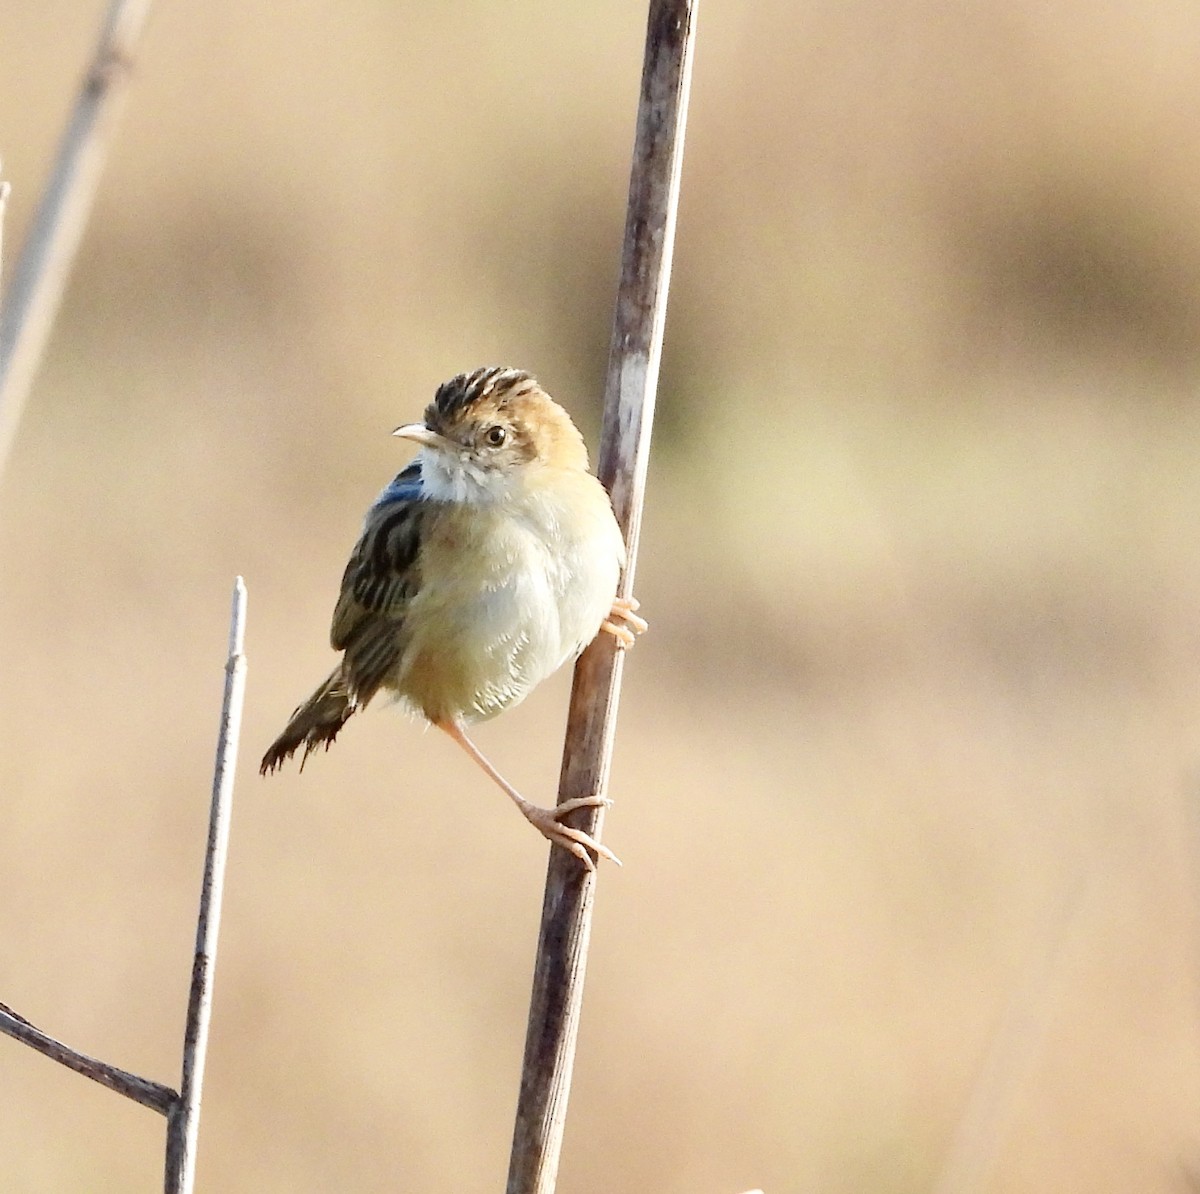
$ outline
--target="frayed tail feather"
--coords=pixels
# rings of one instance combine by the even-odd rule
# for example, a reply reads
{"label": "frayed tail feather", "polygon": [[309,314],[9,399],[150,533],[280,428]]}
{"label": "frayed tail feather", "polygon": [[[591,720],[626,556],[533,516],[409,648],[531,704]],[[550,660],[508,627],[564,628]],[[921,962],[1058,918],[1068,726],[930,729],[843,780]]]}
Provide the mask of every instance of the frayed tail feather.
{"label": "frayed tail feather", "polygon": [[309,755],[320,747],[329,748],[344,725],[359,707],[359,702],[350,690],[339,667],[328,678],[307,700],[294,711],[286,727],[264,754],[260,767],[260,774],[267,775],[280,768],[301,747],[305,748],[299,764],[302,771]]}

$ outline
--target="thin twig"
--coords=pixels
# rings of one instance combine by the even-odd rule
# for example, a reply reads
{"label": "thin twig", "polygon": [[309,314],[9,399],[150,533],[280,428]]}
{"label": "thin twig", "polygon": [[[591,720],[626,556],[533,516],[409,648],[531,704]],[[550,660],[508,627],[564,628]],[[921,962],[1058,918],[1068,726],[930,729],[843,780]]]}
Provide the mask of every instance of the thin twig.
{"label": "thin twig", "polygon": [[244,699],[247,662],[244,653],[246,589],[240,576],[234,586],[228,658],[198,921],[196,944],[186,1023],[180,1096],[168,1119],[165,1194],[190,1194],[194,1187],[199,1123],[225,870],[227,861],[234,778]]}
{"label": "thin twig", "polygon": [[6,1005],[0,1002],[0,1033],[13,1037],[72,1070],[168,1117],[165,1194],[190,1194],[194,1186],[198,1129],[225,869],[227,863],[233,781],[244,701],[246,666],[244,635],[246,590],[241,577],[237,578],[234,589],[226,676],[193,967],[185,1031],[181,1093],[71,1049],[45,1033]]}
{"label": "thin twig", "polygon": [[[619,286],[606,383],[604,419],[598,474],[610,493],[629,550],[621,591],[628,597],[633,583],[670,272],[694,34],[694,0],[651,0]],[[565,851],[551,850],[542,914],[507,1189],[508,1194],[553,1194],[557,1176],[578,1027],[596,877]],[[606,792],[616,721],[622,659],[609,644],[596,642],[581,656],[574,673],[558,801]],[[574,815],[572,822],[597,837],[603,821],[602,809],[586,809]]]}
{"label": "thin twig", "polygon": [[176,1092],[169,1087],[141,1077],[76,1051],[46,1034],[4,1004],[0,1004],[0,1032],[22,1042],[55,1061],[146,1107],[168,1115],[178,1099]]}
{"label": "thin twig", "polygon": [[4,469],[38,364],[50,333],[97,188],[109,136],[130,76],[133,51],[151,0],[111,0],[93,60],[86,73],[50,177],[19,256],[11,283],[0,306],[0,474]]}

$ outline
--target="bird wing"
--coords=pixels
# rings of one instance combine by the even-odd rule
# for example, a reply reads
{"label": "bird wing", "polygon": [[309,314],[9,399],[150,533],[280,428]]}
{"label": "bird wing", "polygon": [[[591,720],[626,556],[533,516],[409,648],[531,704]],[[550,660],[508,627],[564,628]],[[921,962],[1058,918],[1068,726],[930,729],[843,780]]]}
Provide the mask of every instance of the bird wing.
{"label": "bird wing", "polygon": [[420,465],[415,462],[397,476],[368,512],[363,531],[345,570],[331,628],[331,646],[345,653],[342,668],[357,701],[364,704],[371,699],[399,658],[404,644],[404,619],[409,604],[420,586],[420,551],[423,529],[441,504],[422,500]]}

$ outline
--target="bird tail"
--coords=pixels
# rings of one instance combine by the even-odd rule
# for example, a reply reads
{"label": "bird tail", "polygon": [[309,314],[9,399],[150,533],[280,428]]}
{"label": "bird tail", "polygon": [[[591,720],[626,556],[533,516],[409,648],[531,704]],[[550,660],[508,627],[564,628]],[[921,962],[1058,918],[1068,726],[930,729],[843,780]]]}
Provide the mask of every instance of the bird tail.
{"label": "bird tail", "polygon": [[302,746],[305,750],[300,762],[301,771],[310,754],[322,745],[327,749],[332,744],[342,727],[358,708],[359,702],[351,691],[339,666],[309,698],[294,711],[286,727],[264,754],[260,767],[260,774],[265,775],[277,769]]}

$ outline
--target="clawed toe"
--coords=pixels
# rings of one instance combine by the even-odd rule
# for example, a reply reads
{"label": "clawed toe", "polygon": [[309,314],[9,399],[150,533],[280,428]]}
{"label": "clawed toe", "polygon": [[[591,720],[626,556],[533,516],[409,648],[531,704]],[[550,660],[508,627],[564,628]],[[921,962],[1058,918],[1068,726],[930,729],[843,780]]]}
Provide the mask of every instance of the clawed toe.
{"label": "clawed toe", "polygon": [[594,871],[597,858],[605,858],[620,866],[620,860],[610,849],[584,831],[561,823],[561,818],[579,808],[607,806],[612,802],[600,796],[573,798],[550,810],[527,803],[520,809],[526,817],[552,844],[560,846],[579,858],[588,870]]}
{"label": "clawed toe", "polygon": [[581,808],[607,807],[612,802],[599,794],[568,799],[553,809],[543,808],[528,801],[498,772],[468,737],[460,723],[452,718],[433,722],[452,738],[509,797],[528,821],[553,844],[559,845],[577,857],[588,870],[594,871],[599,858],[607,858],[620,866],[620,861],[609,849],[582,830],[562,824],[561,818]]}
{"label": "clawed toe", "polygon": [[560,820],[563,816],[580,808],[595,807],[602,807],[607,808],[612,806],[612,800],[598,795],[571,798],[558,804],[551,811],[554,817]]}
{"label": "clawed toe", "polygon": [[616,645],[621,649],[627,649],[633,646],[636,640],[635,634],[627,627],[605,620],[601,626],[601,630],[610,634],[616,641]]}
{"label": "clawed toe", "polygon": [[601,630],[612,635],[620,649],[627,649],[633,645],[637,636],[648,630],[648,622],[636,614],[636,610],[641,607],[635,598],[616,597],[613,601],[609,617],[601,624]]}
{"label": "clawed toe", "polygon": [[616,597],[612,605],[611,614],[619,617],[630,624],[639,634],[648,629],[648,622],[644,619],[637,615],[636,611],[640,609],[640,602],[635,598],[628,598]]}

